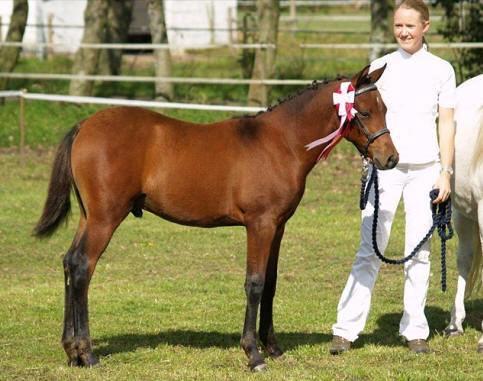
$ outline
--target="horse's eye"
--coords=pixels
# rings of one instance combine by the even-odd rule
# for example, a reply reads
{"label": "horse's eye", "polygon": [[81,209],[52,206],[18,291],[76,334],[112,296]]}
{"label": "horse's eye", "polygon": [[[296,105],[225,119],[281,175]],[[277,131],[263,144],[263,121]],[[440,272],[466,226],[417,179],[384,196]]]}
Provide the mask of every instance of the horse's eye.
{"label": "horse's eye", "polygon": [[366,111],[359,111],[358,114],[363,118],[368,118],[370,115],[370,113]]}

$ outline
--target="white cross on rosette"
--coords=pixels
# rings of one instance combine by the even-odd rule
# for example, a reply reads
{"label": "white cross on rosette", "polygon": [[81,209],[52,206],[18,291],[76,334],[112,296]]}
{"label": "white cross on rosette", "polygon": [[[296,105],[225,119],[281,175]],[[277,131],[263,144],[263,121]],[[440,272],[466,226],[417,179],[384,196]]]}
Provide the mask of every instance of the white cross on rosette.
{"label": "white cross on rosette", "polygon": [[340,120],[339,128],[327,136],[323,138],[314,141],[305,146],[309,150],[325,143],[330,142],[330,144],[326,146],[319,156],[317,162],[321,157],[326,158],[332,149],[340,140],[342,138],[346,128],[354,117],[358,111],[354,108],[355,90],[351,82],[342,82],[336,92],[333,93],[333,103],[336,107]]}

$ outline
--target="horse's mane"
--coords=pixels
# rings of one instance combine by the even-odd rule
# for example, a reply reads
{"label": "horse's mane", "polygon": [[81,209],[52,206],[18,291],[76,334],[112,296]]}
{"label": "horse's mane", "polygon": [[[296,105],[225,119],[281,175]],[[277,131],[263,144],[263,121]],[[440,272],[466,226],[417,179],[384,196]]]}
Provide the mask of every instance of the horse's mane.
{"label": "horse's mane", "polygon": [[258,116],[272,111],[279,106],[287,102],[300,96],[308,91],[312,91],[317,90],[322,86],[326,85],[334,81],[342,80],[348,78],[343,76],[338,76],[337,78],[329,80],[326,79],[322,80],[315,80],[310,84],[294,93],[288,95],[277,99],[276,103],[272,104],[265,110],[260,111],[255,114],[249,115],[243,115],[243,117],[254,118]]}

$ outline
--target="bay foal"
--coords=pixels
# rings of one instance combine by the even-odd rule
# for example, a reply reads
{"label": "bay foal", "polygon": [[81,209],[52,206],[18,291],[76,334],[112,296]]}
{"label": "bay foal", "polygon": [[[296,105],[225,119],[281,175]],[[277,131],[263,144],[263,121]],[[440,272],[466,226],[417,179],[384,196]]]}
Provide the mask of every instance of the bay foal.
{"label": "bay foal", "polygon": [[[70,208],[70,193],[73,188],[81,210],[79,225],[71,246],[64,257],[65,289],[65,314],[62,341],[70,365],[91,366],[98,362],[92,351],[88,319],[88,287],[97,262],[107,246],[115,230],[130,212],[139,218],[145,210],[176,223],[200,227],[239,225],[247,227],[247,257],[245,286],[247,301],[241,345],[249,359],[250,370],[263,370],[265,363],[257,347],[256,322],[260,306],[259,339],[270,356],[277,357],[283,353],[276,340],[272,316],[272,308],[276,285],[279,250],[285,224],[295,211],[303,195],[307,176],[327,143],[308,151],[306,145],[337,130],[340,122],[332,99],[342,80],[326,83],[316,83],[270,110],[250,117],[241,117],[210,124],[195,124],[173,119],[145,109],[122,107],[105,109],[80,122],[65,137],[58,149],[43,213],[35,229],[38,237],[51,235],[65,218]],[[398,154],[385,127],[385,107],[374,84],[385,68],[369,73],[366,67],[350,80],[357,91],[355,107],[359,112],[344,136],[373,160],[379,169],[393,168],[398,160]]]}

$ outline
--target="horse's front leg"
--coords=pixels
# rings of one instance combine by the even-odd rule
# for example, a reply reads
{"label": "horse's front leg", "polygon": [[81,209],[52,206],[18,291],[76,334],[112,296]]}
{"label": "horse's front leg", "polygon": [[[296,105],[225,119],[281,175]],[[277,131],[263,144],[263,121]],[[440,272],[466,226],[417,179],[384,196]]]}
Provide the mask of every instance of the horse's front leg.
{"label": "horse's front leg", "polygon": [[267,266],[263,295],[261,300],[260,315],[259,337],[267,352],[272,358],[276,358],[282,356],[283,352],[278,345],[275,335],[273,323],[273,300],[275,295],[276,289],[278,262],[281,241],[283,237],[285,224],[278,227],[271,246],[270,255]]}
{"label": "horse's front leg", "polygon": [[[483,200],[479,200],[478,205],[478,224],[479,228],[480,252],[475,253],[475,255],[478,255],[483,256]],[[482,334],[478,342],[477,350],[478,352],[483,354],[483,334]],[[483,270],[483,268],[479,267],[478,271],[480,275]],[[483,321],[482,319],[481,327],[482,333],[483,331]],[[483,261],[483,258],[480,258],[480,261]],[[475,261],[473,262],[477,262],[479,261]]]}
{"label": "horse's front leg", "polygon": [[260,219],[247,225],[247,267],[245,287],[247,302],[244,326],[241,341],[241,345],[249,359],[248,367],[253,371],[261,371],[266,368],[266,364],[257,347],[256,332],[257,315],[264,288],[265,278],[268,259],[270,254],[270,250],[276,231],[276,226],[274,222]]}
{"label": "horse's front leg", "polygon": [[454,219],[455,228],[458,234],[459,240],[457,252],[457,261],[458,273],[457,290],[454,303],[451,314],[451,319],[450,324],[444,330],[446,336],[457,336],[463,334],[464,330],[462,325],[466,315],[464,303],[464,299],[467,279],[471,268],[474,253],[473,252],[473,241],[478,238],[475,235],[477,231],[475,224],[475,222],[463,216],[455,210]]}

